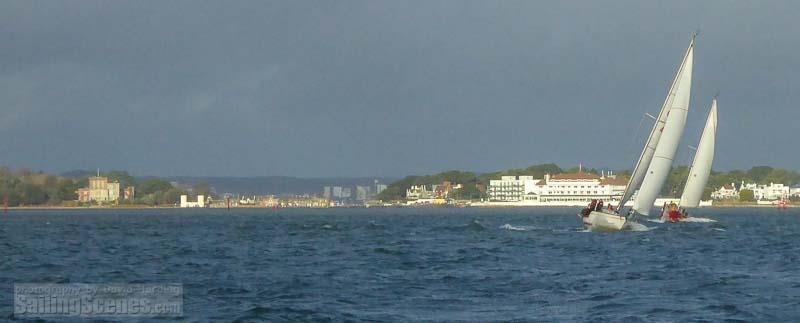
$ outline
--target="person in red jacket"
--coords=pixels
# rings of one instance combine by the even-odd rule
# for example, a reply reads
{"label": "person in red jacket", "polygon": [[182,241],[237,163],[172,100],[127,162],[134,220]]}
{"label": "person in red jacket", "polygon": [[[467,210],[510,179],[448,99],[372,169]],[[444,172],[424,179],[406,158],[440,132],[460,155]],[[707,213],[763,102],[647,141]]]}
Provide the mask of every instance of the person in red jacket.
{"label": "person in red jacket", "polygon": [[681,213],[678,211],[678,207],[675,203],[671,203],[669,206],[668,217],[670,222],[676,222],[680,221],[681,217]]}

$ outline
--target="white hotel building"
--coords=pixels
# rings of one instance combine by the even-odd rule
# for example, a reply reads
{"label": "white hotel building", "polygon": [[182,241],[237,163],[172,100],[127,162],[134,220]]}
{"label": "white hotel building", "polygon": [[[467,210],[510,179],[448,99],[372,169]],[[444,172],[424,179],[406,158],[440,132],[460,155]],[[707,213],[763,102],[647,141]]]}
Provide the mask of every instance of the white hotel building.
{"label": "white hotel building", "polygon": [[516,206],[520,205],[543,206],[549,205],[556,206],[584,206],[594,199],[610,202],[618,201],[622,194],[627,183],[611,174],[599,176],[594,174],[578,172],[553,175],[545,175],[545,179],[535,179],[531,176],[503,176],[498,180],[491,180],[487,189],[490,204]]}

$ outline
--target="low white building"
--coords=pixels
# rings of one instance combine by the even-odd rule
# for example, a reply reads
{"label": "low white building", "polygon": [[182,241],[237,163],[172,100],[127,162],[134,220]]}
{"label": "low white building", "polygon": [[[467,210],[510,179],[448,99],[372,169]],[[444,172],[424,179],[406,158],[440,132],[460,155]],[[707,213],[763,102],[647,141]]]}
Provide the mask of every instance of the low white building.
{"label": "low white building", "polygon": [[800,197],[800,184],[799,184],[792,186],[790,189],[790,196],[793,197]]}
{"label": "low white building", "polygon": [[204,195],[199,195],[197,196],[197,200],[196,202],[192,202],[188,201],[188,196],[186,195],[181,195],[180,207],[183,208],[195,208],[199,207],[201,208],[206,206],[206,202],[205,197]]}
{"label": "low white building", "polygon": [[534,179],[533,176],[503,176],[498,180],[491,180],[487,189],[488,197],[490,201],[507,202],[516,202],[534,198],[538,199],[539,187],[536,185],[541,181],[538,179]]}
{"label": "low white building", "polygon": [[747,183],[747,185],[743,181],[740,187],[740,191],[744,189],[752,190],[754,194],[754,198],[757,200],[775,200],[788,199],[790,195],[790,187],[783,184],[770,183],[769,185],[764,185],[753,183]]}
{"label": "low white building", "polygon": [[560,202],[572,205],[576,204],[581,205],[589,203],[594,199],[603,200],[607,202],[605,203],[619,201],[626,187],[627,181],[617,178],[613,175],[606,176],[604,175],[600,176],[589,173],[570,173],[560,174],[552,176],[546,175],[543,183],[540,183],[540,200],[544,202]]}
{"label": "low white building", "polygon": [[430,199],[434,198],[435,194],[435,188],[425,185],[414,185],[406,190],[406,199],[409,200]]}
{"label": "low white building", "polygon": [[730,183],[722,186],[717,190],[711,193],[711,198],[715,200],[734,199],[739,199],[739,192],[736,187],[734,183]]}
{"label": "low white building", "polygon": [[611,174],[607,176],[588,173],[579,172],[577,173],[565,173],[552,176],[546,174],[544,179],[535,179],[530,176],[504,176],[499,180],[491,180],[487,191],[490,202],[505,203],[512,203],[520,205],[547,205],[580,206],[588,204],[593,199],[603,200],[607,203],[619,200],[625,188],[627,182]]}

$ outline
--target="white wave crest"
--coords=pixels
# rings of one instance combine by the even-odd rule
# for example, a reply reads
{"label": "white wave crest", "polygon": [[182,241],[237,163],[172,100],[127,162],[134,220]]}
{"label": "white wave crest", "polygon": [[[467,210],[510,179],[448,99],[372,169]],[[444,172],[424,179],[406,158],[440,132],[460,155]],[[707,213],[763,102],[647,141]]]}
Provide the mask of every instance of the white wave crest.
{"label": "white wave crest", "polygon": [[[709,223],[718,222],[715,220],[707,218],[693,217],[686,217],[688,218],[683,218],[678,222],[683,222],[704,223]],[[646,221],[656,223],[668,223],[662,219],[646,219]]]}
{"label": "white wave crest", "polygon": [[513,226],[509,224],[505,224],[499,227],[501,229],[513,231],[529,231],[534,230],[537,228],[533,226]]}
{"label": "white wave crest", "polygon": [[652,229],[640,223],[633,222],[629,222],[627,225],[630,231],[635,231],[640,232],[649,231]]}
{"label": "white wave crest", "polygon": [[680,220],[683,222],[687,222],[704,223],[709,223],[718,222],[715,220],[707,218],[695,217],[688,217]]}

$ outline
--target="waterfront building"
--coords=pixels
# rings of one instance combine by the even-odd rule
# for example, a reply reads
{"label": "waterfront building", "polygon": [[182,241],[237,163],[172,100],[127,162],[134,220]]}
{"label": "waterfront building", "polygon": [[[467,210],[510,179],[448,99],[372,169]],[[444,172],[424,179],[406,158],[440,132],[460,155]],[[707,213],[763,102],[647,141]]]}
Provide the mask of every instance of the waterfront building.
{"label": "waterfront building", "polygon": [[356,186],[355,188],[356,194],[355,199],[356,201],[360,201],[362,202],[368,200],[371,196],[371,190],[369,186]]}
{"label": "waterfront building", "polygon": [[89,178],[89,187],[79,189],[76,191],[79,202],[106,202],[117,201],[120,196],[120,184],[117,182],[109,182],[107,177],[95,176]]}
{"label": "waterfront building", "polygon": [[341,190],[341,195],[340,197],[344,199],[351,198],[352,196],[352,191],[353,191],[351,187],[343,187]]}
{"label": "waterfront building", "polygon": [[262,197],[259,201],[259,205],[261,206],[268,207],[272,208],[280,206],[280,200],[273,195],[269,195]]}
{"label": "waterfront building", "polygon": [[333,188],[332,186],[332,197],[335,198],[342,198],[342,191],[343,191],[342,187],[338,186],[334,186]]}
{"label": "waterfront building", "polygon": [[282,208],[327,208],[331,206],[331,202],[329,200],[321,198],[316,198],[298,197],[296,198],[283,198],[278,201],[278,205]]}
{"label": "waterfront building", "polygon": [[180,206],[182,208],[195,208],[199,207],[201,208],[206,206],[206,202],[205,197],[204,195],[198,195],[197,197],[197,201],[188,201],[188,196],[186,195],[181,195]]}
{"label": "waterfront building", "polygon": [[123,199],[126,200],[133,200],[135,197],[135,187],[133,186],[128,186],[123,189]]}
{"label": "waterfront building", "polygon": [[430,185],[413,185],[406,190],[406,200],[427,200],[438,199],[445,200],[451,197],[451,195],[455,190],[463,188],[463,184],[454,184],[448,181],[445,181],[440,184]]}
{"label": "waterfront building", "polygon": [[793,197],[800,197],[800,184],[796,184],[790,188],[790,196]]}
{"label": "waterfront building", "polygon": [[332,195],[332,191],[330,186],[325,186],[323,189],[323,198],[327,199],[331,199]]}
{"label": "waterfront building", "polygon": [[711,198],[715,200],[734,199],[739,199],[739,192],[736,187],[734,183],[729,183],[731,184],[726,184],[721,187],[717,190],[711,193]]}
{"label": "waterfront building", "polygon": [[541,181],[538,179],[534,179],[533,176],[501,176],[500,180],[490,180],[490,182],[487,190],[487,194],[490,201],[503,202],[517,202],[529,199],[535,198],[538,200],[539,187],[536,185]]}
{"label": "waterfront building", "polygon": [[434,198],[434,190],[428,185],[413,185],[406,190],[406,199],[409,200],[430,199]]}
{"label": "waterfront building", "polygon": [[462,184],[453,184],[448,181],[444,181],[439,185],[434,185],[434,197],[441,199],[446,199],[450,198],[450,196],[454,191],[463,188]]}
{"label": "waterfront building", "polygon": [[771,200],[769,201],[785,199],[789,198],[790,194],[790,187],[783,184],[777,183],[771,183],[767,185],[752,183],[746,183],[745,184],[743,180],[740,187],[740,193],[742,189],[753,190],[753,194],[756,200]]}
{"label": "waterfront building", "polygon": [[542,205],[584,205],[595,199],[611,202],[619,200],[627,184],[626,180],[619,179],[611,173],[598,175],[589,173],[578,172],[552,175],[546,174],[543,179],[535,179],[531,176],[504,176],[499,180],[491,180],[487,191],[490,202],[521,202],[517,204]]}

